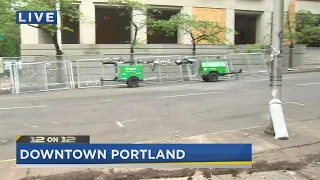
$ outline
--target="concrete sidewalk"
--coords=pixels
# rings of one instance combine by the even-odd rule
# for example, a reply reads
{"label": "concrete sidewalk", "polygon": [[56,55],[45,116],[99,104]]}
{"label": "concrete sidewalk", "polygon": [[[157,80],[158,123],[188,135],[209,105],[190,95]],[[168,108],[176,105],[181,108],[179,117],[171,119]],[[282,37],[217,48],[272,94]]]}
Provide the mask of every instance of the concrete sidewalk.
{"label": "concrete sidewalk", "polygon": [[320,147],[320,119],[312,119],[314,120],[296,121],[288,124],[291,139],[286,141],[278,141],[269,136],[265,135],[263,131],[264,127],[254,127],[243,129],[201,135],[189,137],[168,138],[149,142],[148,143],[253,143],[253,154],[254,164],[252,169],[104,169],[21,169],[15,168],[15,161],[0,163],[0,169],[1,179],[12,180],[58,180],[62,179],[71,180],[132,180],[148,179],[151,180],[156,179],[187,180],[203,180],[208,179],[215,180],[248,179],[253,180],[260,179],[275,180],[300,179],[298,180],[309,179],[320,179]]}

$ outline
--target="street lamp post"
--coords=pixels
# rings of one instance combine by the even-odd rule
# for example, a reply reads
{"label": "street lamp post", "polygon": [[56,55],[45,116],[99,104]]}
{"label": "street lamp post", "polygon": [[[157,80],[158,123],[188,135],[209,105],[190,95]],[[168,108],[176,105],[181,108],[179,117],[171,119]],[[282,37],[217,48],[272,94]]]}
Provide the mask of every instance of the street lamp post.
{"label": "street lamp post", "polygon": [[272,94],[273,98],[281,100],[282,75],[282,54],[281,50],[282,44],[283,24],[284,14],[284,0],[274,0],[273,3],[273,23],[272,44],[272,54],[273,56],[271,64],[270,86],[272,90]]}
{"label": "street lamp post", "polygon": [[61,52],[62,48],[62,41],[61,26],[61,22],[60,7],[60,3],[59,0],[56,4],[57,18],[57,29],[56,34],[57,42],[59,46],[59,49]]}
{"label": "street lamp post", "polygon": [[269,134],[275,135],[277,139],[287,139],[289,138],[286,126],[282,109],[281,97],[282,83],[282,42],[283,29],[284,9],[284,0],[273,0],[273,25],[271,53],[272,54],[271,63],[271,73],[270,80],[271,94],[273,98],[269,103],[270,107],[270,119],[271,121],[269,126],[264,131]]}

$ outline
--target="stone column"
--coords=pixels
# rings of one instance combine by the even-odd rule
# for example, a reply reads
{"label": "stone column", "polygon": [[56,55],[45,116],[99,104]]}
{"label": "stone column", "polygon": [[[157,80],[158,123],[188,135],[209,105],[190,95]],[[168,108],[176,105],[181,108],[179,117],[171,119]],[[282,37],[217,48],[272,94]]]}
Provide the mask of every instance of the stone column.
{"label": "stone column", "polygon": [[[189,34],[187,34],[182,30],[178,30],[178,43],[181,44],[192,44],[191,42],[191,38]],[[191,15],[192,17],[193,13],[193,8],[188,6],[184,6],[181,11],[181,13],[185,13]]]}
{"label": "stone column", "polygon": [[[21,44],[38,44],[39,42],[39,29],[32,27],[26,24],[22,24],[20,27],[21,31],[20,33],[21,37]],[[38,25],[33,25],[36,26]]]}
{"label": "stone column", "polygon": [[83,16],[83,17],[80,21],[80,44],[94,44],[96,43],[96,39],[95,12],[95,6],[92,1],[82,1],[79,7],[80,12],[82,12]]}
{"label": "stone column", "polygon": [[[143,24],[147,17],[141,13],[141,12],[137,10],[133,10],[132,12],[133,18],[132,17],[133,22],[139,26],[142,24]],[[147,42],[147,28],[145,25],[143,28],[139,30],[136,39],[137,37],[137,42],[140,44],[146,44]],[[134,36],[134,32],[135,30],[132,24],[131,26],[131,41],[133,41]]]}
{"label": "stone column", "polygon": [[257,19],[256,30],[256,42],[268,45],[271,43],[271,39],[272,21],[272,12],[268,11],[264,11],[260,16],[259,15]]}
{"label": "stone column", "polygon": [[226,9],[226,27],[232,30],[232,32],[230,33],[226,33],[226,43],[229,44],[233,44],[235,43],[234,39],[235,41],[235,33],[234,35],[235,27],[235,10],[233,9]]}

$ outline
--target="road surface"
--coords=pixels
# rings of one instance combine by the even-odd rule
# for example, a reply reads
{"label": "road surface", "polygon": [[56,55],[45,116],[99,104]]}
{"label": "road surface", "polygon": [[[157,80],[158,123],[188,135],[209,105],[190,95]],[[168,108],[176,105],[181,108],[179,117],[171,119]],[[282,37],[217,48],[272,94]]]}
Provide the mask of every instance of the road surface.
{"label": "road surface", "polygon": [[[189,82],[161,85],[145,85],[139,88],[114,87],[102,89],[83,89],[24,94],[12,96],[8,95],[0,96],[0,161],[15,158],[15,135],[90,135],[93,143],[147,142],[147,141],[169,137],[175,137],[195,135],[268,125],[269,121],[268,114],[268,103],[271,99],[268,76],[257,78],[248,78],[237,80],[222,81],[217,83]],[[286,121],[296,121],[320,117],[320,73],[314,73],[292,74],[284,76],[283,98]]]}

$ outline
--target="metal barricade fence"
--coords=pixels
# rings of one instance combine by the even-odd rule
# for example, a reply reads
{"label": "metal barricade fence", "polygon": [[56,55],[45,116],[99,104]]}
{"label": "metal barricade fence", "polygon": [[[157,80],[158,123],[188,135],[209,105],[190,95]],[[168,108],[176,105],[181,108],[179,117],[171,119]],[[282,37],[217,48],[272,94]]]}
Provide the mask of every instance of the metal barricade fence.
{"label": "metal barricade fence", "polygon": [[[215,62],[218,61],[222,61],[226,62],[227,67],[227,72],[235,72],[241,69],[244,71],[239,76],[264,76],[268,75],[268,71],[265,57],[263,53],[239,53],[235,54],[215,55],[182,56],[178,55],[166,56],[140,56],[134,57],[134,62],[144,66],[144,83],[150,83],[173,82],[188,80],[201,80],[199,70],[200,62],[209,61]],[[101,78],[111,80],[115,78],[116,76],[115,68],[113,64],[104,64],[101,62],[110,60],[113,58],[101,58],[99,59],[95,59],[77,60],[76,63],[77,68],[75,77],[78,87],[78,88],[101,87]],[[191,65],[190,64],[184,65],[178,65],[174,62],[177,60],[181,60],[183,58],[195,58],[197,61]],[[109,86],[113,86],[119,83],[112,81],[106,81],[104,85]],[[231,78],[235,76],[231,74],[226,76],[227,78]]]}
{"label": "metal barricade fence", "polygon": [[100,87],[101,85],[100,79],[103,78],[111,78],[115,76],[115,71],[114,67],[110,66],[105,67],[102,63],[104,61],[109,60],[109,58],[102,58],[100,59],[95,59],[77,60],[76,63],[77,68],[76,72],[77,72],[75,77],[77,84],[78,88],[79,88]]}
{"label": "metal barricade fence", "polygon": [[[170,82],[179,81],[183,81],[182,67],[175,64],[175,61],[179,59],[181,56],[145,56],[141,57],[135,57],[133,62],[144,65],[144,79],[143,77],[145,83]],[[102,61],[109,61],[113,58],[103,58],[99,59],[94,59],[80,60],[76,61],[77,67],[77,73],[75,77],[78,87],[79,88],[100,87],[101,86],[100,82],[101,78],[106,79],[114,79],[116,75],[115,68],[113,64],[103,64]],[[106,81],[103,86],[113,86],[118,83],[114,81]],[[114,58],[113,61],[117,61]]]}
{"label": "metal barricade fence", "polygon": [[263,53],[238,53],[236,54],[227,54],[226,57],[228,59],[230,66],[231,71],[236,71],[240,69],[242,69],[243,70],[241,74],[239,74],[240,78],[242,76],[267,76],[270,74],[269,73],[265,57]]}
{"label": "metal barricade fence", "polygon": [[70,89],[74,89],[74,80],[73,76],[72,65],[70,61],[67,61],[62,61],[37,62],[22,62],[12,63],[10,69],[10,76],[12,84],[12,94],[15,94],[29,92],[46,91],[53,90]]}
{"label": "metal barricade fence", "polygon": [[135,61],[138,63],[142,63],[144,66],[144,80],[146,83],[161,82],[166,82],[183,81],[183,71],[182,66],[179,65],[179,66],[175,64],[175,61],[180,59],[182,57],[179,55],[173,55],[171,56],[151,56],[135,57]]}
{"label": "metal barricade fence", "polygon": [[11,86],[12,86],[10,76],[10,64],[18,62],[20,60],[19,57],[0,57],[0,63],[3,63],[1,64],[0,65],[0,94],[5,92],[7,93],[9,92],[10,94]]}

